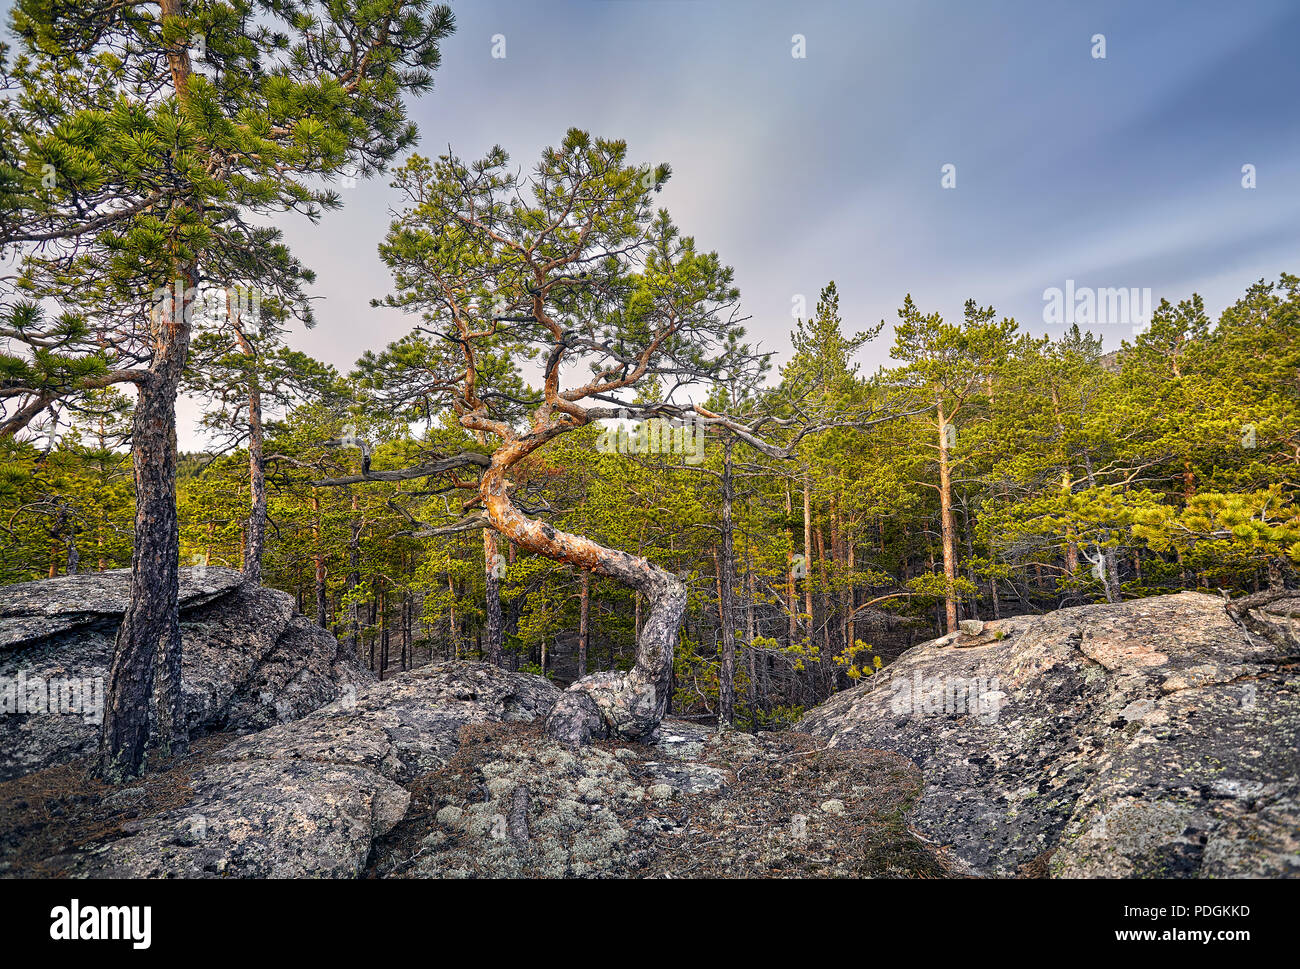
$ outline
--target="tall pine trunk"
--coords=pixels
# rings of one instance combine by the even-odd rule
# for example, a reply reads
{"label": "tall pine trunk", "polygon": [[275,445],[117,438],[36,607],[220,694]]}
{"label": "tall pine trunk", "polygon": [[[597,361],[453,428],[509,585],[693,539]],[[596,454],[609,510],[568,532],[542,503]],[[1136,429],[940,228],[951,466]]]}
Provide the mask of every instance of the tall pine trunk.
{"label": "tall pine trunk", "polygon": [[483,528],[483,537],[485,564],[485,597],[486,627],[484,633],[484,650],[486,661],[500,668],[503,664],[503,628],[499,578],[497,541],[495,531],[490,528]]}
{"label": "tall pine trunk", "polygon": [[788,633],[787,646],[792,648],[798,637],[798,601],[793,557],[794,541],[792,530],[787,523],[793,518],[791,490],[790,484],[787,479],[785,490],[785,509],[787,524],[785,531],[787,546],[787,599]]}
{"label": "tall pine trunk", "polygon": [[[181,688],[181,642],[179,628],[179,539],[175,489],[176,463],[175,401],[191,343],[190,305],[199,284],[198,260],[190,257],[173,261],[174,293],[156,309],[150,321],[151,359],[147,375],[138,382],[132,433],[132,455],[136,505],[129,604],[116,638],[100,740],[100,771],[107,780],[116,781],[141,773],[150,736],[150,699],[152,693],[155,721],[154,736],[164,757],[184,751],[188,743]],[[192,70],[188,48],[182,44],[164,54],[179,106],[189,108],[188,83]],[[180,0],[159,0],[159,12],[164,20],[181,14]],[[178,239],[170,239],[173,254],[184,248]]]}
{"label": "tall pine trunk", "polygon": [[156,719],[155,738],[164,757],[185,751],[188,739],[181,694],[181,643],[179,627],[179,538],[175,490],[176,462],[175,402],[190,343],[189,302],[197,288],[198,268],[190,263],[178,276],[173,294],[153,318],[153,358],[146,378],[138,384],[132,427],[132,458],[136,507],[129,602],[114,647],[100,743],[100,769],[107,780],[118,781],[141,773],[150,736],[151,696]]}
{"label": "tall pine trunk", "polygon": [[456,607],[456,592],[453,575],[450,568],[450,552],[448,552],[447,586],[449,595],[449,618],[448,623],[451,658],[457,660],[461,659],[461,649]]}
{"label": "tall pine trunk", "polygon": [[814,609],[813,594],[813,556],[812,537],[810,479],[805,470],[803,486],[803,526],[804,560],[805,610],[807,616],[806,625],[807,639],[811,645]]}
{"label": "tall pine trunk", "polygon": [[940,476],[939,489],[941,520],[943,568],[945,577],[945,612],[947,632],[956,632],[958,628],[956,585],[956,564],[955,531],[952,503],[951,471],[947,427],[942,399],[937,404],[939,448],[939,466]]}
{"label": "tall pine trunk", "polygon": [[856,625],[855,620],[857,604],[855,575],[856,555],[855,538],[851,536],[847,539],[846,556],[846,563],[848,579],[848,584],[846,592],[846,620],[845,631],[846,647],[850,648],[856,644]]}
{"label": "tall pine trunk", "polygon": [[352,515],[350,525],[348,552],[349,571],[347,585],[350,601],[348,608],[348,631],[349,647],[353,656],[360,657],[360,608],[356,596],[360,583],[360,537],[362,522],[359,512],[358,496],[354,493],[351,497]]}
{"label": "tall pine trunk", "polygon": [[263,447],[264,441],[263,418],[255,349],[244,335],[241,320],[237,332],[241,350],[250,360],[251,371],[248,398],[250,499],[250,512],[246,529],[246,546],[242,573],[251,584],[260,585],[262,581],[262,565],[267,519],[267,501]]}
{"label": "tall pine trunk", "polygon": [[577,663],[577,678],[581,678],[586,675],[588,663],[589,639],[590,581],[590,572],[584,570],[581,575],[580,598],[579,635]]}
{"label": "tall pine trunk", "polygon": [[317,490],[313,487],[312,493],[313,525],[312,523],[315,609],[317,625],[324,630],[329,628],[325,551],[322,545],[322,532],[320,514],[320,502]]}
{"label": "tall pine trunk", "polygon": [[735,696],[734,691],[735,669],[734,562],[732,507],[733,499],[732,440],[729,434],[724,440],[721,486],[721,545],[719,559],[720,612],[722,629],[722,650],[719,678],[719,724],[731,725],[735,718]]}
{"label": "tall pine trunk", "polygon": [[750,550],[752,546],[747,539],[746,544],[746,572],[745,576],[746,598],[745,608],[746,614],[746,647],[749,683],[747,690],[751,728],[755,725],[756,712],[758,705],[758,668],[754,642],[756,637],[754,575]]}

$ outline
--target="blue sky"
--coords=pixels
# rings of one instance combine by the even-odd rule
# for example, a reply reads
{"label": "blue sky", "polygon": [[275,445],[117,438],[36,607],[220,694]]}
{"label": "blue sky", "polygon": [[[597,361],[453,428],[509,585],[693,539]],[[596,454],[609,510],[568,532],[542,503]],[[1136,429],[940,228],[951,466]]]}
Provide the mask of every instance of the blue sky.
{"label": "blue sky", "polygon": [[[968,296],[1043,333],[1043,291],[1073,278],[1078,286],[1151,288],[1156,301],[1201,292],[1214,315],[1254,280],[1300,269],[1300,5],[1292,1],[1079,3],[1056,1],[740,2],[736,0],[480,0],[451,3],[458,20],[431,93],[413,106],[424,152],[478,157],[497,142],[524,168],[571,125],[627,140],[634,161],[669,161],[675,174],[660,196],[682,229],[735,267],[751,334],[782,358],[787,350],[793,297],[802,293],[811,308],[822,285],[834,278],[848,329],[890,320],[909,291],[923,308],[956,318]],[[399,312],[370,309],[368,300],[387,292],[388,276],[375,254],[396,197],[381,178],[344,191],[346,207],[314,227],[300,219],[283,224],[294,251],[318,272],[318,327],[297,339],[301,348],[346,369],[362,351],[399,337],[410,324]],[[860,357],[867,370],[888,358],[889,332]],[[1098,326],[1110,347],[1132,333],[1131,326]],[[941,167],[956,165],[956,188],[941,188]],[[1242,188],[1244,164],[1256,165],[1257,188]],[[806,37],[806,58],[791,57],[793,34]],[[1106,59],[1092,57],[1094,34],[1106,35]],[[495,34],[506,36],[506,58],[491,57]]]}
{"label": "blue sky", "polygon": [[[1257,278],[1300,269],[1300,3],[1195,3],[935,2],[740,3],[723,0],[577,0],[452,4],[459,20],[432,93],[413,108],[426,154],[446,150],[476,158],[498,141],[525,167],[571,125],[627,140],[634,159],[671,162],[675,174],[661,196],[680,226],[735,267],[751,333],[777,352],[787,349],[793,296],[803,293],[811,306],[825,281],[836,280],[849,327],[891,320],[908,291],[926,308],[957,316],[968,296],[1043,331],[1043,291],[1051,286],[1150,287],[1156,300],[1201,292],[1215,313]],[[366,302],[386,290],[387,276],[374,254],[394,197],[382,178],[347,192],[347,208],[317,227],[286,225],[296,250],[320,272],[320,326],[303,343],[339,365],[406,328],[400,313],[378,314]],[[887,356],[888,336],[862,355],[869,369]],[[1256,165],[1257,188],[1242,188],[1242,165]],[[956,189],[940,187],[944,164],[956,165]],[[806,58],[790,56],[795,33],[806,37]],[[1106,59],[1091,57],[1096,33],[1106,36]],[[494,34],[505,35],[506,58],[491,57]],[[1131,328],[1101,327],[1112,346]]]}

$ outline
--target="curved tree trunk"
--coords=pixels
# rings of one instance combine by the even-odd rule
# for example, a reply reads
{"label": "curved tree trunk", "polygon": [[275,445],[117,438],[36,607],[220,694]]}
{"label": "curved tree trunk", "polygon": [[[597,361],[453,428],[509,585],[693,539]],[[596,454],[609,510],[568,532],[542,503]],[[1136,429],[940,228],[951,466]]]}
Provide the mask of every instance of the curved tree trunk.
{"label": "curved tree trunk", "polygon": [[584,537],[568,534],[524,515],[508,500],[506,470],[520,455],[507,449],[498,452],[481,482],[481,494],[492,525],[513,542],[534,553],[622,582],[646,596],[649,608],[637,638],[635,664],[628,673],[601,672],[586,676],[571,685],[546,720],[546,735],[567,743],[582,744],[596,738],[615,737],[634,739],[652,734],[665,714],[670,696],[673,659],[680,623],[687,604],[687,589],[681,580],[640,557],[607,548]]}
{"label": "curved tree trunk", "polygon": [[1272,621],[1266,607],[1280,601],[1296,598],[1298,594],[1295,590],[1288,590],[1281,583],[1281,576],[1275,559],[1270,565],[1269,572],[1270,584],[1268,588],[1225,603],[1227,613],[1250,633],[1257,635],[1281,651],[1268,656],[1267,662],[1284,662],[1300,654],[1300,638],[1297,634],[1294,621],[1297,616],[1294,608],[1279,610],[1273,614],[1279,621]]}

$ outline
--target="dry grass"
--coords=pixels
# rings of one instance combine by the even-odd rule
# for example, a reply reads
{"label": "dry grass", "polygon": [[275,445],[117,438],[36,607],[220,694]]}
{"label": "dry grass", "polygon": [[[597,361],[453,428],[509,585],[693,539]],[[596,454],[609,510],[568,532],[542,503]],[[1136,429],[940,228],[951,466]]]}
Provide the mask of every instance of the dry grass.
{"label": "dry grass", "polygon": [[188,754],[139,780],[115,788],[93,776],[94,758],[84,758],[0,783],[0,877],[57,877],[64,871],[61,857],[81,846],[126,834],[122,826],[135,819],[182,805],[193,795],[188,782],[196,771],[210,760],[212,754],[234,738],[228,735],[214,735],[194,741]]}

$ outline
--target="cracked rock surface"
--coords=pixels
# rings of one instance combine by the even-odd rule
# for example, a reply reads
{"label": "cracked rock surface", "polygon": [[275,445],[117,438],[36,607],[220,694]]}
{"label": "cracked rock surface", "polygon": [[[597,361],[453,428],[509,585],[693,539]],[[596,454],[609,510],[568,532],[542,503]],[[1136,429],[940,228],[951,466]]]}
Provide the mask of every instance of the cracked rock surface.
{"label": "cracked rock surface", "polygon": [[410,795],[398,785],[370,771],[355,766],[297,761],[258,760],[202,767],[190,781],[193,796],[181,806],[122,825],[122,835],[67,858],[66,876],[119,878],[302,877],[328,878],[358,876],[364,868],[372,840],[390,829],[405,813]]}
{"label": "cracked rock surface", "polygon": [[[182,639],[182,691],[186,717],[192,737],[213,731],[250,732],[298,717],[345,695],[351,695],[374,678],[331,635],[295,611],[292,596],[276,590],[244,584],[242,575],[234,570],[212,567],[180,569],[180,627]],[[113,570],[5,586],[0,607],[0,675],[9,684],[70,680],[93,685],[102,700],[106,691],[115,636],[127,603],[130,570]],[[74,712],[59,714],[7,712],[0,719],[0,781],[86,756],[97,748],[100,726],[97,718]]]}
{"label": "cracked rock surface", "polygon": [[401,784],[444,765],[459,747],[459,729],[468,724],[490,722],[528,722],[548,714],[561,692],[541,676],[503,671],[489,664],[472,662],[444,662],[401,674],[361,693],[354,701],[339,701],[299,719],[235,741],[224,747],[218,756],[225,760],[298,759],[360,766]]}
{"label": "cracked rock surface", "polygon": [[544,735],[544,719],[561,694],[546,680],[477,663],[446,663],[398,676],[295,720],[239,739],[212,734],[179,764],[118,790],[87,780],[69,764],[0,785],[0,873],[104,877],[771,877],[828,876],[938,877],[953,871],[942,855],[914,837],[904,817],[920,790],[920,773],[902,757],[875,751],[839,751],[796,733],[750,735],[668,720],[651,742],[611,741],[575,748]]}
{"label": "cracked rock surface", "polygon": [[[165,810],[133,812],[115,833],[48,860],[45,869],[80,877],[355,877],[363,872],[373,844],[405,816],[411,796],[403,785],[444,765],[459,747],[458,731],[469,723],[530,721],[547,713],[560,691],[539,677],[510,673],[482,663],[446,663],[427,667],[372,686],[296,720],[229,742],[155,783],[174,789]],[[154,795],[148,779],[134,788],[146,803]],[[131,787],[107,796],[130,799]]]}
{"label": "cracked rock surface", "polygon": [[1057,877],[1275,877],[1300,873],[1300,654],[1249,636],[1225,613],[1222,599],[1204,594],[1184,593],[985,623],[977,636],[959,634],[914,647],[880,673],[813,710],[795,726],[839,748],[897,751],[920,767],[926,783],[911,819],[922,837],[946,845],[971,873],[1009,875],[1036,860]]}
{"label": "cracked rock surface", "polygon": [[904,758],[876,751],[834,751],[805,735],[790,732],[754,735],[701,727],[669,719],[651,742],[610,741],[574,748],[546,735],[540,725],[478,724],[462,731],[463,744],[447,766],[413,783],[409,816],[375,846],[370,875],[401,878],[566,877],[941,877],[954,871],[945,858],[913,836],[904,817],[920,788],[919,774]]}

